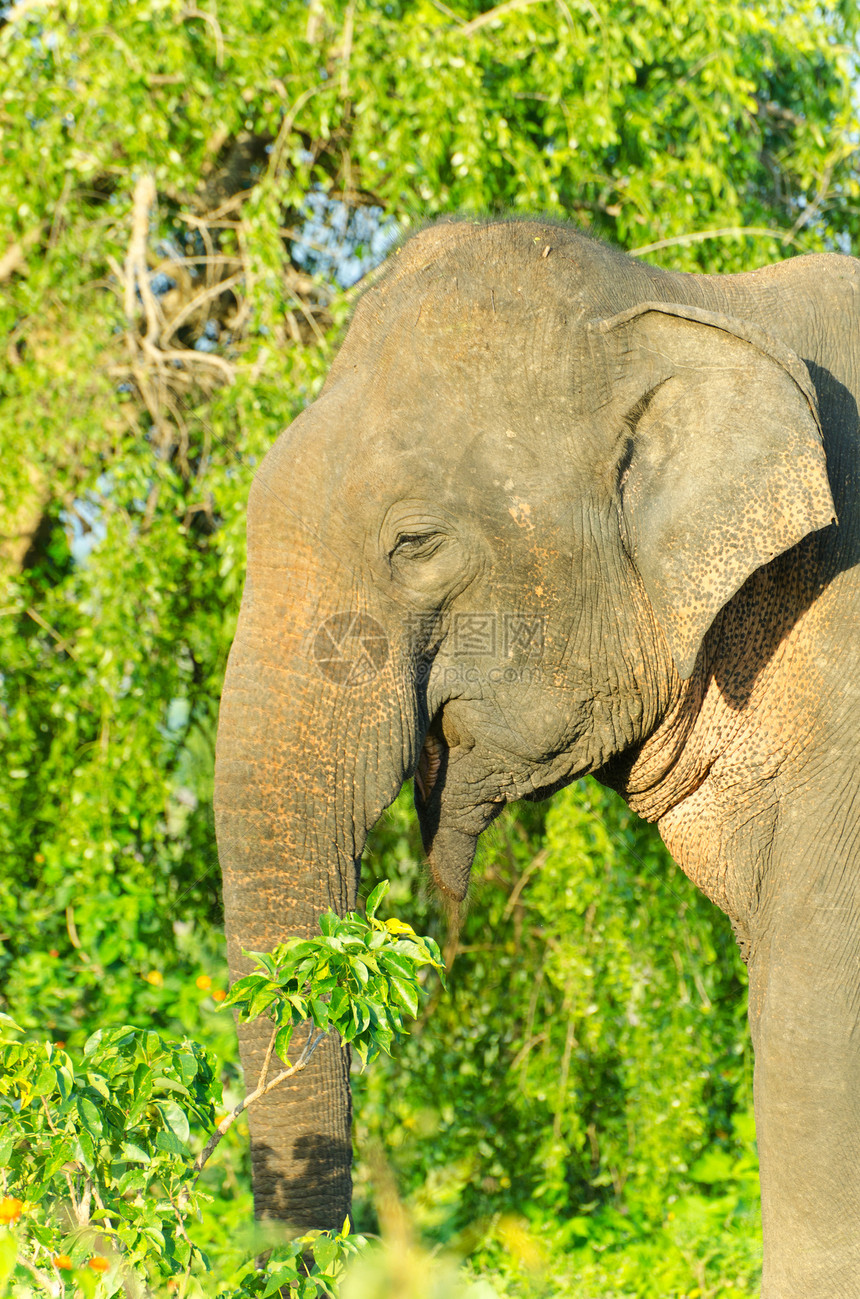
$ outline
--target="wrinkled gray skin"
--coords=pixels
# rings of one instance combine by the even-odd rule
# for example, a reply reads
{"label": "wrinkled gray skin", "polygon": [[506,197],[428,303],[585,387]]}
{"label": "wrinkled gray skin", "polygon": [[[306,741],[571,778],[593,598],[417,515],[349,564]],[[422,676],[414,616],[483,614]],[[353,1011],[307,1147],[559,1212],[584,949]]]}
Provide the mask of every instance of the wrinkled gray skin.
{"label": "wrinkled gray skin", "polygon": [[[689,276],[657,270],[563,228],[525,222],[440,224],[411,239],[363,298],[320,398],[277,440],[257,475],[248,510],[248,580],[224,690],[218,746],[216,806],[232,974],[245,970],[240,949],[267,949],[287,935],[312,931],[322,910],[355,906],[360,855],[369,829],[416,769],[416,805],[434,881],[454,901],[465,896],[476,838],[510,800],[541,797],[589,771],[617,790],[659,829],[680,866],[731,918],[748,964],[764,1218],[766,1299],[855,1299],[860,1292],[860,992],[857,849],[860,809],[855,751],[860,703],[858,652],[858,261],[814,255],[734,277]],[[254,1107],[251,1122],[257,1211],[305,1226],[339,1226],[349,1205],[350,1122],[347,1053],[331,1042],[293,1089]],[[267,1036],[254,1025],[240,1036],[247,1077],[257,1077]],[[352,611],[374,620],[332,627],[339,650],[319,630],[331,616]]]}

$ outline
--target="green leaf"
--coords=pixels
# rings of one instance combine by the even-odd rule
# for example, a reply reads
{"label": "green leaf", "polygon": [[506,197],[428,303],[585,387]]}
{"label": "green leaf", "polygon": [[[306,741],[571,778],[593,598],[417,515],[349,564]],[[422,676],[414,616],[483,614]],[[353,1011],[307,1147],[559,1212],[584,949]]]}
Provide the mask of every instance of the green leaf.
{"label": "green leaf", "polygon": [[177,1136],[182,1143],[187,1143],[190,1135],[188,1119],[182,1108],[175,1101],[157,1101],[157,1106],[164,1120],[166,1127]]}
{"label": "green leaf", "polygon": [[4,1012],[0,1012],[0,1036],[12,1033],[23,1033],[24,1030],[11,1016]]}
{"label": "green leaf", "polygon": [[348,1012],[349,1002],[349,997],[347,992],[343,987],[338,987],[332,992],[328,1006],[328,1011],[330,1019],[334,1023],[338,1022],[344,1014]]}
{"label": "green leaf", "polygon": [[368,920],[372,921],[375,916],[376,911],[382,900],[387,894],[390,888],[390,884],[388,880],[382,880],[372,891],[367,900],[365,908],[365,913]]}
{"label": "green leaf", "polygon": [[281,1266],[277,1271],[266,1278],[266,1285],[262,1293],[262,1299],[266,1299],[270,1296],[279,1294],[281,1288],[297,1280],[300,1274],[295,1263],[289,1265]]}
{"label": "green leaf", "polygon": [[314,996],[310,996],[309,1004],[313,1021],[316,1027],[324,1031],[329,1028],[329,1009],[327,1005]]}
{"label": "green leaf", "polygon": [[199,1069],[198,1059],[191,1052],[179,1052],[176,1058],[181,1078],[186,1087],[190,1085],[198,1075]]}
{"label": "green leaf", "polygon": [[362,1062],[363,1067],[367,1065],[371,1050],[371,1044],[365,1039],[357,1036],[354,1041],[353,1045]]}
{"label": "green leaf", "polygon": [[80,1119],[87,1131],[94,1136],[99,1137],[103,1134],[102,1116],[99,1110],[90,1098],[84,1095],[77,1095],[76,1104]]}
{"label": "green leaf", "polygon": [[273,953],[247,952],[244,954],[250,957],[267,973],[270,978],[275,978],[276,968],[276,962]]}
{"label": "green leaf", "polygon": [[41,1067],[33,1084],[33,1096],[46,1096],[56,1089],[56,1070],[51,1064],[47,1063]]}
{"label": "green leaf", "polygon": [[391,948],[387,948],[384,952],[380,953],[378,959],[384,968],[388,971],[392,969],[409,978],[414,977],[415,965],[406,955]]}
{"label": "green leaf", "polygon": [[5,1231],[0,1231],[0,1285],[4,1284],[10,1278],[15,1267],[17,1256],[17,1243],[15,1235],[11,1232]]}
{"label": "green leaf", "polygon": [[77,1134],[77,1141],[80,1154],[76,1155],[89,1171],[93,1169],[95,1160],[94,1155],[94,1148],[92,1138],[87,1130],[80,1130]]}
{"label": "green leaf", "polygon": [[123,1159],[130,1162],[138,1162],[144,1164],[150,1164],[152,1161],[148,1152],[139,1145],[133,1142],[124,1142],[121,1147]]}
{"label": "green leaf", "polygon": [[9,1131],[4,1132],[0,1126],[0,1168],[8,1168],[10,1158],[15,1142],[15,1137],[13,1133]]}
{"label": "green leaf", "polygon": [[288,1052],[294,1028],[293,1023],[288,1023],[281,1028],[276,1035],[274,1050],[278,1057],[289,1067],[288,1056]]}
{"label": "green leaf", "polygon": [[184,1097],[190,1100],[190,1094],[187,1087],[175,1079],[163,1075],[153,1079],[153,1088],[156,1089],[171,1091]]}
{"label": "green leaf", "polygon": [[111,1093],[109,1088],[103,1077],[95,1071],[87,1071],[86,1078],[88,1085],[98,1092],[106,1102],[110,1100]]}
{"label": "green leaf", "polygon": [[155,1145],[157,1149],[165,1153],[186,1157],[189,1153],[187,1145],[171,1130],[162,1129],[157,1132],[155,1138]]}
{"label": "green leaf", "polygon": [[312,1251],[315,1262],[321,1271],[325,1272],[332,1262],[338,1257],[339,1249],[337,1241],[326,1235],[322,1235],[315,1240],[312,1247]]}
{"label": "green leaf", "polygon": [[419,1010],[419,994],[417,985],[405,979],[399,977],[391,976],[390,983],[399,1004],[405,1008],[412,1018],[416,1018]]}
{"label": "green leaf", "polygon": [[352,1012],[353,1018],[359,1033],[364,1032],[370,1024],[370,1015],[364,1000],[354,1000],[352,1003]]}
{"label": "green leaf", "polygon": [[94,1054],[101,1044],[103,1035],[103,1030],[99,1029],[89,1036],[84,1045],[84,1055],[89,1056]]}

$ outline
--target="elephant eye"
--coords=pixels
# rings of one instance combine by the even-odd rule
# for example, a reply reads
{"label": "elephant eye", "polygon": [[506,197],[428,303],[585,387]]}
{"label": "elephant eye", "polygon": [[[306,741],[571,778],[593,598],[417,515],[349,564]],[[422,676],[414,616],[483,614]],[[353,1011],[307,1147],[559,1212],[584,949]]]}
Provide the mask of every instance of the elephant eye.
{"label": "elephant eye", "polygon": [[444,539],[444,534],[438,532],[400,533],[391,552],[389,558],[400,558],[427,557],[434,553]]}

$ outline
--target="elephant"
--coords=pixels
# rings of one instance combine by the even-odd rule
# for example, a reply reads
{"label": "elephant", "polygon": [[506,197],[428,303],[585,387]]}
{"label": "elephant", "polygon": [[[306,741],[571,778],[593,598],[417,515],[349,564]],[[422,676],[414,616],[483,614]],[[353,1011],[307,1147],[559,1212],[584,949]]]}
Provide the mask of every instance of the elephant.
{"label": "elephant", "polygon": [[[748,969],[763,1217],[765,1299],[837,1299],[860,1294],[860,955],[858,880],[860,678],[858,484],[860,480],[860,262],[840,254],[808,254],[749,272],[713,276],[659,269],[562,224],[530,219],[452,218],[428,225],[401,245],[361,297],[320,394],[272,444],[249,491],[247,580],[221,701],[215,800],[231,976],[248,971],[244,953],[315,931],[322,911],[355,909],[362,851],[369,830],[410,777],[431,879],[454,908],[466,896],[477,838],[511,800],[539,800],[590,772],[656,825],[675,862],[729,916]],[[256,1211],[304,1227],[339,1227],[351,1201],[349,1052],[328,1039],[306,1073],[250,1111]],[[267,1039],[254,1023],[239,1033],[245,1075],[257,1078]]]}

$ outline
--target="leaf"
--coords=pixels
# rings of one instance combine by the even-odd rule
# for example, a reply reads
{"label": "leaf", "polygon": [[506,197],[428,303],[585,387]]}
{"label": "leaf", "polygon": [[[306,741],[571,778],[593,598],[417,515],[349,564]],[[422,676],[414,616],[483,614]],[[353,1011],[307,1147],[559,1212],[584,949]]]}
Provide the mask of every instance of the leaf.
{"label": "leaf", "polygon": [[87,1130],[80,1130],[77,1135],[77,1144],[81,1155],[76,1155],[89,1171],[93,1170],[94,1164],[94,1148],[92,1138]]}
{"label": "leaf", "polygon": [[415,937],[415,931],[410,925],[395,917],[391,917],[384,922],[384,926],[389,934],[401,934]]}
{"label": "leaf", "polygon": [[356,1037],[353,1044],[355,1049],[361,1060],[363,1067],[367,1065],[371,1050],[371,1046],[364,1038]]}
{"label": "leaf", "polygon": [[257,1018],[276,1000],[279,990],[271,984],[267,982],[265,986],[257,989],[249,999],[247,1005],[241,1008],[241,1014],[244,1021],[249,1021]]}
{"label": "leaf", "polygon": [[155,1138],[155,1145],[157,1149],[165,1153],[187,1157],[189,1153],[187,1145],[175,1135],[174,1131],[161,1129],[157,1132]]}
{"label": "leaf", "polygon": [[294,1030],[294,1026],[291,1022],[281,1028],[276,1035],[274,1050],[278,1057],[289,1067],[288,1052],[290,1043]]}
{"label": "leaf", "polygon": [[352,1003],[352,1013],[358,1032],[361,1033],[370,1025],[370,1015],[363,1000],[354,1000]]}
{"label": "leaf", "polygon": [[276,972],[276,962],[273,953],[264,952],[263,953],[248,951],[243,954],[250,957],[267,973],[270,978],[275,978]]}
{"label": "leaf", "polygon": [[279,1294],[281,1288],[296,1280],[300,1276],[297,1267],[294,1262],[292,1265],[283,1266],[267,1279],[266,1286],[262,1293],[262,1299],[266,1299],[270,1296]]}
{"label": "leaf", "polygon": [[56,1072],[54,1067],[49,1063],[45,1063],[39,1071],[33,1086],[33,1095],[37,1097],[46,1096],[56,1089]]}
{"label": "leaf", "polygon": [[153,1079],[153,1088],[170,1091],[180,1095],[190,1100],[190,1094],[186,1086],[175,1079],[164,1076],[160,1076]]}
{"label": "leaf", "polygon": [[365,907],[365,913],[369,922],[374,919],[376,911],[382,900],[387,894],[390,888],[390,884],[388,880],[382,880],[372,891],[367,900]]}
{"label": "leaf", "polygon": [[17,1256],[17,1241],[15,1236],[12,1232],[2,1231],[0,1235],[0,1284],[5,1287],[5,1283],[11,1275],[15,1267]]}
{"label": "leaf", "polygon": [[23,1033],[24,1029],[10,1016],[4,1012],[0,1012],[0,1034],[4,1035],[13,1032]]}
{"label": "leaf", "polygon": [[103,1030],[99,1029],[94,1032],[86,1041],[84,1045],[84,1056],[92,1055],[97,1050],[101,1043],[103,1035]]}
{"label": "leaf", "polygon": [[188,1119],[184,1111],[173,1101],[157,1101],[157,1107],[162,1115],[167,1128],[171,1131],[184,1143],[188,1142],[190,1134]]}
{"label": "leaf", "polygon": [[5,1168],[9,1166],[9,1161],[14,1145],[15,1140],[14,1135],[10,1132],[4,1132],[0,1127],[0,1168]]}
{"label": "leaf", "polygon": [[349,1002],[349,997],[346,989],[339,987],[332,992],[328,1005],[328,1011],[330,1019],[334,1023],[338,1022],[343,1015],[348,1012]]}
{"label": "leaf", "polygon": [[55,1138],[51,1141],[50,1154],[45,1164],[43,1172],[46,1177],[50,1178],[66,1163],[74,1159],[75,1147],[75,1141],[72,1135]]}
{"label": "leaf", "polygon": [[392,975],[390,981],[393,990],[396,994],[397,1001],[404,1007],[413,1018],[417,1018],[419,1007],[419,995],[416,985],[404,979]]}
{"label": "leaf", "polygon": [[326,1235],[322,1235],[313,1243],[312,1251],[315,1262],[321,1271],[325,1271],[339,1254],[339,1248],[336,1240]]}
{"label": "leaf", "polygon": [[315,996],[311,996],[309,1000],[310,1009],[314,1024],[321,1030],[326,1031],[329,1027],[329,1007]]}
{"label": "leaf", "polygon": [[103,1132],[102,1117],[98,1109],[88,1096],[79,1095],[76,1099],[77,1110],[81,1121],[88,1132],[95,1136],[100,1137]]}
{"label": "leaf", "polygon": [[86,1074],[87,1083],[102,1096],[104,1100],[109,1101],[111,1096],[110,1089],[102,1076],[98,1073],[94,1071],[88,1071]]}
{"label": "leaf", "polygon": [[403,975],[409,978],[414,977],[415,965],[404,953],[389,948],[379,954],[379,962],[387,969],[393,968]]}
{"label": "leaf", "polygon": [[198,1075],[200,1064],[197,1057],[193,1054],[189,1052],[179,1052],[177,1058],[177,1063],[182,1080],[188,1087]]}
{"label": "leaf", "polygon": [[139,1145],[133,1142],[124,1142],[121,1147],[123,1159],[129,1162],[137,1162],[148,1165],[152,1162],[151,1157],[148,1152]]}

